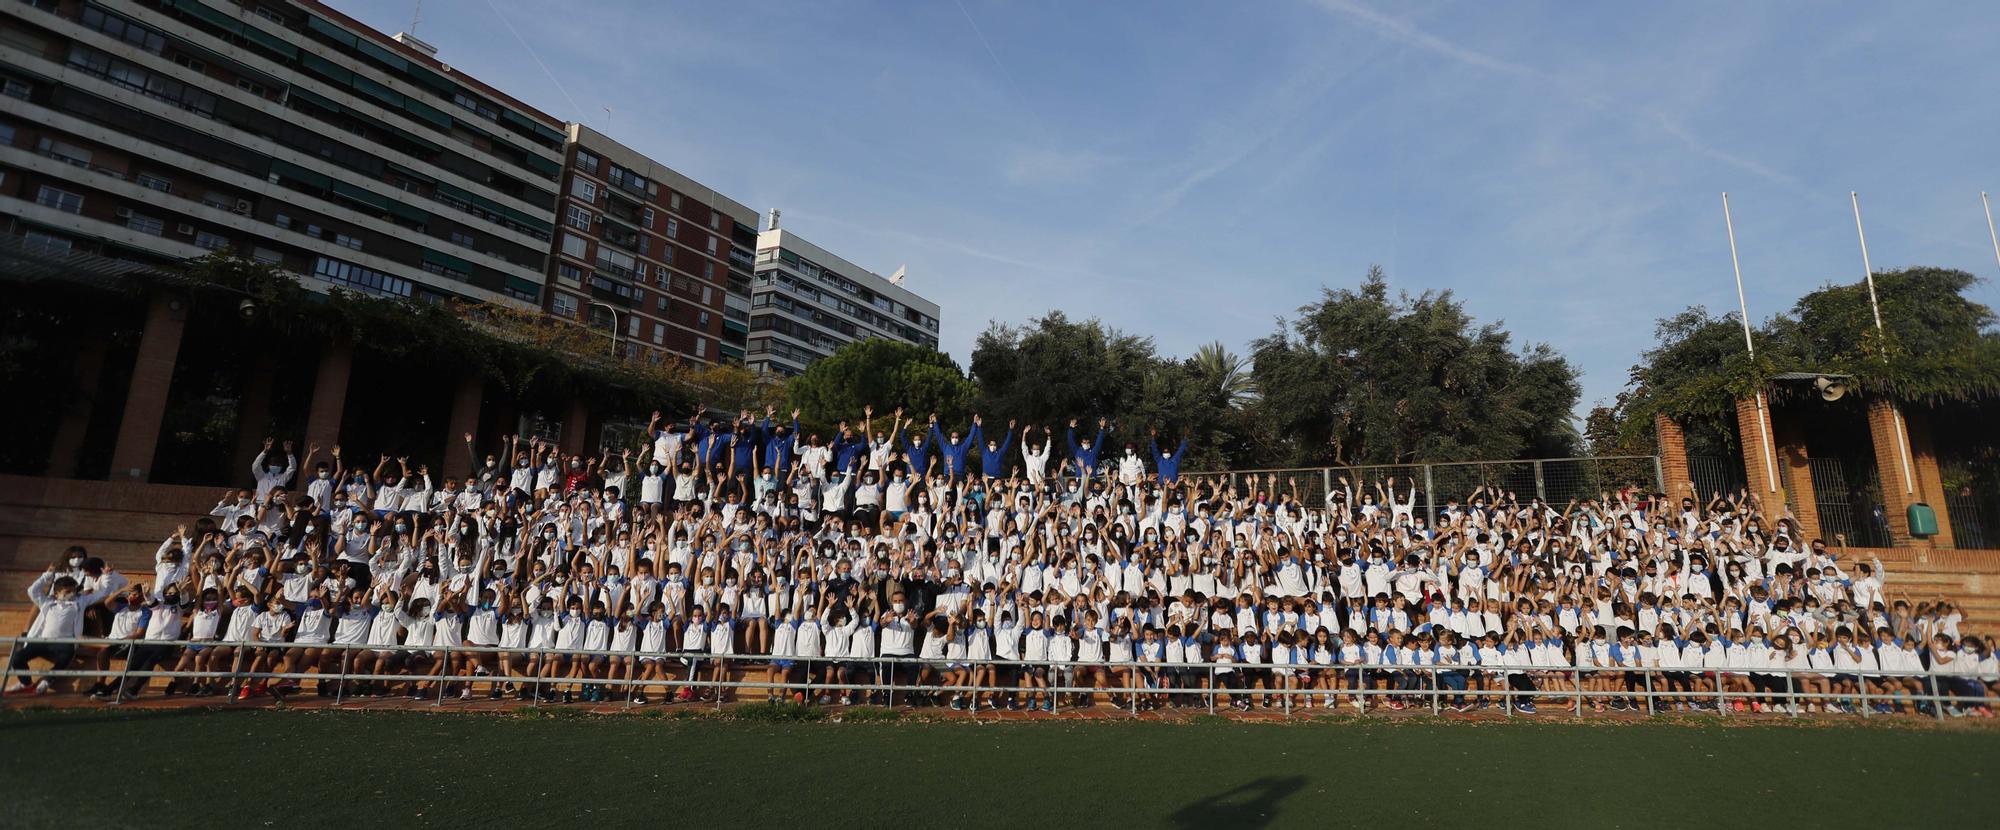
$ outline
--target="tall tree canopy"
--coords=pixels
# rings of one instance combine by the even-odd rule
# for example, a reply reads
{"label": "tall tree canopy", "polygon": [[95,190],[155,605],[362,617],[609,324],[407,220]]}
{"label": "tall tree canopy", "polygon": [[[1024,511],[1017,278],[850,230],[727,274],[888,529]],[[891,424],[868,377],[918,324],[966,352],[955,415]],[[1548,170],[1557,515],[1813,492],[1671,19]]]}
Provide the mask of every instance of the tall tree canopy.
{"label": "tall tree canopy", "polygon": [[1265,449],[1274,461],[1288,465],[1362,464],[1509,458],[1574,453],[1579,441],[1569,416],[1579,393],[1576,371],[1563,357],[1541,344],[1518,352],[1499,324],[1478,325],[1448,291],[1392,298],[1382,270],[1373,267],[1358,290],[1326,290],[1321,300],[1299,308],[1299,319],[1255,342],[1253,378],[1262,395],[1256,405],[1277,443]]}
{"label": "tall tree canopy", "polygon": [[920,346],[881,339],[872,339],[845,344],[830,356],[813,362],[785,387],[791,404],[800,410],[802,420],[821,427],[859,418],[865,406],[873,405],[880,409],[903,405],[920,419],[932,412],[951,422],[968,417],[975,390],[954,360],[942,352]]}
{"label": "tall tree canopy", "polygon": [[1778,371],[1849,375],[1858,390],[1924,404],[1973,404],[2000,396],[2000,335],[1993,310],[1964,295],[1978,279],[1965,271],[1921,267],[1876,273],[1875,282],[1884,333],[1877,333],[1865,283],[1828,285],[1802,296],[1789,312],[1773,316],[1754,331],[1758,357],[1753,362],[1745,351],[1740,319],[1735,313],[1716,316],[1698,305],[1658,322],[1656,346],[1642,354],[1611,415],[1627,436],[1649,432],[1653,413],[1667,413],[1686,427],[1691,446],[1712,442],[1734,446],[1733,400],[1753,393]]}

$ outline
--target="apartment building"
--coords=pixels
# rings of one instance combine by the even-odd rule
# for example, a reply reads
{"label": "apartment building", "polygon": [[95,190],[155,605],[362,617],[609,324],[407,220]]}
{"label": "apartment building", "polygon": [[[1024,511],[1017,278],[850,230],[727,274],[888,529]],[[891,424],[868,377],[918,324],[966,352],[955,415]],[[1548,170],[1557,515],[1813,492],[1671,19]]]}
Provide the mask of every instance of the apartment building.
{"label": "apartment building", "polygon": [[225,249],[304,275],[306,284],[429,301],[455,298],[541,309],[568,137],[562,122],[451,68],[414,37],[385,35],[313,0],[25,0],[0,6],[0,224],[29,245],[166,263]]}
{"label": "apartment building", "polygon": [[758,371],[790,376],[802,372],[811,361],[828,355],[845,343],[874,337],[938,348],[940,306],[901,286],[900,279],[889,279],[842,259],[779,225],[780,211],[772,210],[768,229],[758,236],[746,366]]}
{"label": "apartment building", "polygon": [[551,255],[546,306],[551,314],[577,319],[616,334],[618,348],[625,354],[663,358],[674,356],[701,363],[742,362],[747,335],[752,262],[757,242],[757,212],[582,124],[569,126],[558,236]]}

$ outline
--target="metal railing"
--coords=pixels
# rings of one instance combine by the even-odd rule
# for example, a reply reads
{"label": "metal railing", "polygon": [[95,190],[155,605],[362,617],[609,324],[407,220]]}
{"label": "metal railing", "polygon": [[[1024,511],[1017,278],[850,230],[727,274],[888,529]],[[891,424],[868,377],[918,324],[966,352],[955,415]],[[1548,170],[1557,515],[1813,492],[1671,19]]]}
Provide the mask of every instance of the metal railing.
{"label": "metal railing", "polygon": [[[1820,710],[1865,718],[1904,711],[1942,719],[1967,707],[1990,709],[2000,698],[1979,676],[1873,670],[1843,672],[1745,667],[1714,668],[1352,664],[1285,664],[1232,662],[1067,662],[903,657],[841,658],[762,655],[360,644],[0,637],[10,650],[0,687],[10,687],[15,677],[94,679],[115,684],[111,704],[121,704],[156,679],[222,683],[227,694],[255,682],[310,680],[334,684],[333,705],[348,703],[351,684],[408,684],[412,697],[443,707],[449,689],[517,684],[519,697],[539,706],[568,686],[619,690],[628,709],[648,690],[681,691],[698,703],[722,707],[725,697],[747,691],[824,703],[833,694],[889,705],[936,705],[945,694],[971,712],[998,708],[1002,697],[1054,715],[1064,708],[1094,710],[1101,695],[1113,711],[1139,712],[1165,705],[1213,714],[1224,699],[1234,709],[1267,708],[1287,715],[1351,704],[1361,713],[1380,708],[1427,710],[1434,715],[1496,708],[1508,716],[1536,713],[1538,700],[1580,716],[1607,703],[1633,712],[1710,712],[1722,718],[1751,709],[1797,717]],[[45,646],[146,646],[173,653],[186,646],[234,648],[230,670],[134,670],[129,659],[115,669],[14,670],[11,652],[30,643]],[[315,649],[340,653],[338,672],[245,671],[245,651]],[[420,673],[351,672],[356,653],[426,655],[437,662]],[[530,673],[516,675],[442,673],[468,654],[526,657]],[[553,677],[550,666],[579,658],[627,667],[626,678]],[[657,679],[631,677],[646,660],[686,668]],[[1846,679],[1853,691],[1810,691],[1822,681]],[[1620,680],[1628,688],[1586,689],[1586,678]],[[1304,674],[1334,679],[1332,688],[1299,686]],[[786,678],[751,680],[752,672],[784,666]],[[1011,686],[969,679],[1004,673],[1016,681]],[[972,672],[965,682],[943,682],[945,672]],[[814,678],[828,669],[839,669],[844,679]],[[1739,678],[1753,687],[1749,692],[1727,688]],[[790,669],[802,666],[803,680],[790,680]],[[1071,684],[1086,675],[1093,685]]]}
{"label": "metal railing", "polygon": [[1434,526],[1440,509],[1453,499],[1464,502],[1480,487],[1499,494],[1512,493],[1523,503],[1536,498],[1560,507],[1572,500],[1586,500],[1633,485],[1650,493],[1667,492],[1658,455],[1573,457],[1500,461],[1424,463],[1399,465],[1371,465],[1190,472],[1182,478],[1223,485],[1236,494],[1266,489],[1266,477],[1276,477],[1275,494],[1292,492],[1296,483],[1298,498],[1309,508],[1323,507],[1327,493],[1337,488],[1344,477],[1356,496],[1375,494],[1375,486],[1395,479],[1391,499],[1400,503],[1410,500],[1414,489],[1414,512]]}

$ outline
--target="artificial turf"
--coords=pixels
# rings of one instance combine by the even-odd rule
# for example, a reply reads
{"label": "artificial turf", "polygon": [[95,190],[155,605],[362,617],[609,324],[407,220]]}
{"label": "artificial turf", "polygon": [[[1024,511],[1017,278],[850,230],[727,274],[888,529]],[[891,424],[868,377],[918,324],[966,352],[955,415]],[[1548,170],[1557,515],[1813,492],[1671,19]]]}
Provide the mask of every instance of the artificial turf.
{"label": "artificial turf", "polygon": [[0,711],[0,827],[631,826],[911,827],[1194,826],[1235,828],[1440,825],[1487,827],[1993,826],[2000,821],[2000,732],[1992,729],[1382,721],[1302,723],[1067,721],[1019,722],[780,723],[620,716],[574,717],[186,709],[149,712]]}

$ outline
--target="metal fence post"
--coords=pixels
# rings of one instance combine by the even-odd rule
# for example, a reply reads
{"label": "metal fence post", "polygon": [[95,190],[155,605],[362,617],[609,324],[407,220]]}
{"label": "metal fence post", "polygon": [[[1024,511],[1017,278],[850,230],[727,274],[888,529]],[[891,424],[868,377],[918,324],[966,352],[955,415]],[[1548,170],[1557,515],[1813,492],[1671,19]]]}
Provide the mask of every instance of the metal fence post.
{"label": "metal fence post", "polygon": [[15,652],[24,644],[19,639],[11,642],[7,653],[7,657],[4,663],[0,663],[0,691],[11,687],[11,666]]}
{"label": "metal fence post", "polygon": [[1655,479],[1658,486],[1655,492],[1662,493],[1670,493],[1670,490],[1665,481],[1662,460],[1660,455],[1653,455],[1651,457],[1655,474]]}
{"label": "metal fence post", "polygon": [[1856,679],[1860,697],[1859,707],[1861,715],[1864,719],[1871,717],[1871,708],[1869,698],[1867,676],[1857,672]]}
{"label": "metal fence post", "polygon": [[1657,714],[1655,707],[1655,700],[1653,692],[1653,672],[1649,669],[1645,670],[1643,675],[1646,694],[1647,711],[1649,716]]}
{"label": "metal fence post", "polygon": [[[112,705],[122,705],[125,697],[125,689],[129,680],[129,675],[134,654],[134,645],[128,644],[126,655],[122,663],[119,680],[113,692]],[[1,684],[0,688],[5,688]]]}
{"label": "metal fence post", "polygon": [[1437,525],[1437,517],[1435,499],[1435,492],[1433,484],[1433,469],[1431,464],[1423,464],[1423,476],[1428,526],[1435,529]]}
{"label": "metal fence post", "polygon": [[1583,715],[1584,705],[1582,682],[1582,673],[1580,667],[1574,667],[1573,670],[1575,681],[1574,689],[1575,707],[1576,714],[1580,717]]}
{"label": "metal fence post", "polygon": [[1207,702],[1208,714],[1212,716],[1215,714],[1215,710],[1216,696],[1214,691],[1215,687],[1215,666],[1212,664],[1208,667],[1209,673]]}
{"label": "metal fence post", "polygon": [[350,681],[348,679],[351,657],[353,649],[345,646],[342,650],[342,655],[340,671],[340,680],[336,684],[335,706],[338,707],[344,704],[344,693]]}
{"label": "metal fence post", "polygon": [[1322,468],[1322,494],[1321,504],[1324,506],[1326,497],[1331,494],[1333,477],[1331,468]]}
{"label": "metal fence post", "polygon": [[432,707],[441,707],[444,701],[445,689],[447,685],[445,681],[449,674],[451,658],[451,645],[447,642],[443,654],[438,658],[437,677],[438,695]]}
{"label": "metal fence post", "polygon": [[1717,709],[1719,716],[1728,717],[1729,705],[1726,698],[1725,672],[1718,670],[1715,674]]}
{"label": "metal fence post", "polygon": [[1537,498],[1545,502],[1547,501],[1544,473],[1544,466],[1542,460],[1537,460],[1533,462],[1533,472]]}

